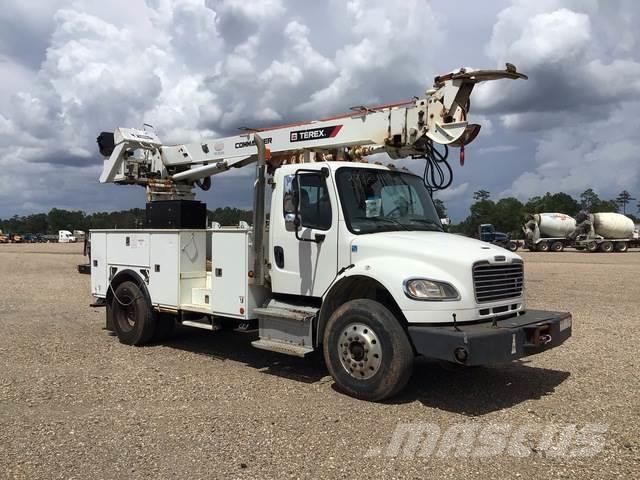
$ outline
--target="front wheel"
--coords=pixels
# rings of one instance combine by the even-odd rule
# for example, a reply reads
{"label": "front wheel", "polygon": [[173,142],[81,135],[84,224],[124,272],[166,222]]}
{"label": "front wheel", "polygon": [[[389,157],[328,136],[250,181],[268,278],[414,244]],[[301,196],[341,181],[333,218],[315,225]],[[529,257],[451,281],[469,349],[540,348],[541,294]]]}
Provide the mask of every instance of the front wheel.
{"label": "front wheel", "polygon": [[383,305],[375,301],[367,299],[357,299],[345,303],[334,312],[328,322],[324,333],[323,344],[324,359],[328,369],[339,389],[354,397],[371,401],[381,401],[394,395],[404,388],[411,375],[414,356],[412,348],[406,333],[395,316]]}
{"label": "front wheel", "polygon": [[512,252],[516,252],[518,250],[519,246],[518,242],[513,241],[509,241],[507,245],[507,249]]}

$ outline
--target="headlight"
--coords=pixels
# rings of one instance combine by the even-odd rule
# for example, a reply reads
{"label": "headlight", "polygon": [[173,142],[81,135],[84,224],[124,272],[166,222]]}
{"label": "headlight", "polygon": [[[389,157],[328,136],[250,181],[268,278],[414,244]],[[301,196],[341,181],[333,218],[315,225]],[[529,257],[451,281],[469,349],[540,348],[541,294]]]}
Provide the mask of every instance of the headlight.
{"label": "headlight", "polygon": [[410,298],[415,300],[434,301],[440,301],[459,300],[460,296],[457,290],[451,285],[445,282],[441,282],[433,280],[418,278],[404,280],[403,286],[405,294]]}

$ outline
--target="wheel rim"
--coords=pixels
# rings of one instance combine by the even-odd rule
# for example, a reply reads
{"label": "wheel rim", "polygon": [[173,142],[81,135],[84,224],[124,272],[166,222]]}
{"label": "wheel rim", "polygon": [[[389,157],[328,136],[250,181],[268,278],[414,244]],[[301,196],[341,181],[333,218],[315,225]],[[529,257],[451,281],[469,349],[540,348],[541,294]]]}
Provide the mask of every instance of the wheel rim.
{"label": "wheel rim", "polygon": [[337,346],[341,363],[346,372],[354,378],[361,379],[368,379],[374,376],[379,370],[382,363],[382,351],[379,339],[375,332],[367,325],[360,323],[351,323],[342,331],[337,342]]}

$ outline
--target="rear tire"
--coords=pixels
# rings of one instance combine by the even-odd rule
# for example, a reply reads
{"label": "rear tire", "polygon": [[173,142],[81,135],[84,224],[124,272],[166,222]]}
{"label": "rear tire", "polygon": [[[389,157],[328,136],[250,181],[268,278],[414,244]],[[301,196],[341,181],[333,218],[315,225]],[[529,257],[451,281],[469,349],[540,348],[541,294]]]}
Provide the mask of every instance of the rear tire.
{"label": "rear tire", "polygon": [[129,345],[142,345],[149,342],[153,337],[156,330],[156,321],[155,314],[149,306],[145,294],[137,284],[131,281],[125,281],[115,289],[108,312],[111,316],[110,320],[118,338],[121,343]]}
{"label": "rear tire", "polygon": [[367,299],[356,299],[343,304],[332,314],[326,326],[323,341],[323,350],[326,365],[338,388],[350,396],[369,401],[381,401],[394,395],[404,388],[412,373],[414,353],[406,333],[395,316],[383,305],[375,301]]}
{"label": "rear tire", "polygon": [[540,242],[537,246],[537,251],[542,252],[548,252],[550,247],[549,246],[548,242]]}
{"label": "rear tire", "polygon": [[560,241],[554,241],[551,245],[550,249],[554,252],[562,252],[564,248],[564,244]]}
{"label": "rear tire", "polygon": [[605,253],[609,253],[613,252],[614,248],[614,247],[613,243],[609,241],[605,241],[600,244],[600,250]]}
{"label": "rear tire", "polygon": [[616,242],[615,245],[615,251],[618,252],[622,253],[627,252],[628,248],[628,243],[626,242]]}
{"label": "rear tire", "polygon": [[593,241],[586,244],[586,249],[587,251],[592,253],[597,251],[598,250],[598,246],[597,242]]}

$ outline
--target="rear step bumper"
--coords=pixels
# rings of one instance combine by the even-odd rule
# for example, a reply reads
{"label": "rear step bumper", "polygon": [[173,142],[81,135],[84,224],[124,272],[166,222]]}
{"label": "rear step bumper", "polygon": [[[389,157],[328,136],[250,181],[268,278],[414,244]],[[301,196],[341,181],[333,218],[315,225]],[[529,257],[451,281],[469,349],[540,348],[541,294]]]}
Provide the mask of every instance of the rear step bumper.
{"label": "rear step bumper", "polygon": [[525,314],[510,318],[470,325],[458,324],[457,328],[451,325],[443,326],[408,326],[409,335],[418,354],[431,358],[449,361],[470,366],[504,363],[520,358],[539,353],[561,345],[572,335],[572,318],[571,313],[535,310],[529,310]]}

